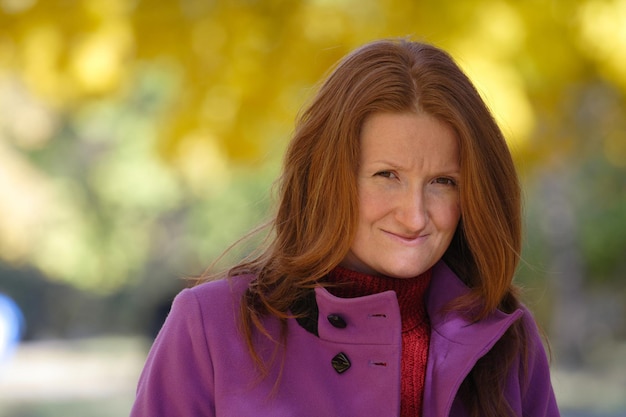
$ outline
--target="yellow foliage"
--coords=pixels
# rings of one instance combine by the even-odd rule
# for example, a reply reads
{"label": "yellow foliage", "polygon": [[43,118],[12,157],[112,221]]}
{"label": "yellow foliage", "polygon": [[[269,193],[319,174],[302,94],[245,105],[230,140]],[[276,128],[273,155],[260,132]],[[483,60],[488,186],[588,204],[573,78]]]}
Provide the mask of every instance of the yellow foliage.
{"label": "yellow foliage", "polygon": [[20,74],[25,82],[34,92],[56,103],[62,102],[67,96],[64,90],[64,82],[60,67],[64,47],[62,35],[57,27],[51,24],[35,25],[25,34],[20,48],[21,62]]}
{"label": "yellow foliage", "polygon": [[626,0],[598,1],[585,1],[580,9],[578,17],[580,26],[580,31],[579,35],[584,53],[596,59],[600,65],[601,71],[605,73],[607,77],[620,85],[626,92],[626,67],[625,63],[626,43]]}
{"label": "yellow foliage", "polygon": [[[626,68],[623,55],[626,50],[626,0],[595,0],[541,3],[498,0],[445,1],[385,0],[164,1],[90,0],[64,1],[0,0],[0,135],[0,166],[11,175],[0,175],[0,256],[11,262],[32,262],[49,275],[84,288],[111,290],[129,280],[131,272],[145,261],[150,248],[151,221],[165,211],[178,209],[186,198],[207,199],[229,188],[238,164],[252,165],[276,159],[289,137],[298,110],[312,95],[316,83],[340,57],[360,44],[376,38],[402,36],[432,42],[449,49],[476,84],[498,119],[514,151],[533,165],[564,152],[584,152],[568,117],[562,114],[574,87],[603,78],[621,101],[626,91]],[[599,139],[605,158],[616,166],[624,167],[626,137],[611,131]],[[90,210],[92,200],[100,204],[98,216]]]}
{"label": "yellow foliage", "polygon": [[119,86],[128,71],[127,67],[132,47],[133,39],[128,22],[121,20],[114,20],[103,25],[94,32],[83,35],[70,52],[70,62],[71,73],[75,82],[79,84],[80,88],[84,94],[100,94],[115,91]]}

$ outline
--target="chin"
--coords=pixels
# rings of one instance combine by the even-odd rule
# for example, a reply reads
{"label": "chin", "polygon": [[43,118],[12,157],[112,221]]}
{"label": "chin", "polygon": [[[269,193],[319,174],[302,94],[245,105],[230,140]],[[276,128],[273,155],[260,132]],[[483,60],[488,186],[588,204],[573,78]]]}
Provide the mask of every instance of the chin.
{"label": "chin", "polygon": [[427,262],[428,263],[413,264],[409,264],[403,265],[399,263],[395,263],[394,267],[390,268],[386,271],[388,276],[401,279],[413,278],[422,274],[429,270],[436,262],[431,263]]}
{"label": "chin", "polygon": [[402,279],[408,279],[413,278],[422,274],[428,270],[428,268],[424,269],[425,268],[414,268],[416,269],[400,270],[390,271],[386,274],[385,275],[395,278]]}

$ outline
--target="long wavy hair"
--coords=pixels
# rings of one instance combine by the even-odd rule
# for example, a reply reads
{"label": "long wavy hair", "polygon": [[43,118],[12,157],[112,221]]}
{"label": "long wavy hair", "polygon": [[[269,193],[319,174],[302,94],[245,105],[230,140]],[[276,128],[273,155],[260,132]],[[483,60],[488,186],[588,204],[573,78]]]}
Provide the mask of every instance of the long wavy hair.
{"label": "long wavy hair", "polygon": [[[447,53],[431,45],[400,39],[389,39],[366,44],[345,57],[330,73],[311,102],[299,116],[293,136],[285,155],[282,175],[279,180],[277,213],[270,224],[272,233],[262,251],[228,270],[230,276],[250,273],[256,275],[241,302],[242,327],[252,355],[260,366],[262,361],[254,350],[253,333],[259,331],[269,336],[262,325],[267,315],[280,319],[285,330],[291,306],[346,257],[354,238],[358,217],[356,175],[359,161],[361,128],[367,116],[379,112],[424,112],[446,123],[454,129],[459,140],[461,172],[459,188],[461,209],[461,219],[452,242],[444,256],[446,262],[472,290],[469,294],[453,302],[448,308],[459,311],[476,321],[499,309],[509,313],[519,305],[516,289],[512,283],[521,248],[521,206],[519,182],[512,158],[502,133],[484,102],[469,79]],[[525,357],[525,333],[522,323],[516,323],[467,377],[461,389],[466,406],[476,416],[503,416],[511,412],[504,398],[502,381],[517,354]]]}

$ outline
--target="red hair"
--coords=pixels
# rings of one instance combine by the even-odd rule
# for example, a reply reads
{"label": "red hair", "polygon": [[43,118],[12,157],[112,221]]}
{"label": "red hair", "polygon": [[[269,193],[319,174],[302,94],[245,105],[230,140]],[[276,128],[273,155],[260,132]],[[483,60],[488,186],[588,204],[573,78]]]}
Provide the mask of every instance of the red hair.
{"label": "red hair", "polygon": [[[507,312],[517,308],[518,302],[512,280],[518,262],[521,244],[521,207],[519,182],[510,152],[503,136],[487,107],[469,79],[447,53],[433,46],[400,39],[377,41],[357,49],[342,60],[330,74],[297,122],[295,131],[286,153],[280,183],[277,213],[271,224],[273,234],[260,254],[232,268],[229,275],[252,273],[257,276],[248,289],[241,306],[243,330],[252,354],[260,362],[252,343],[252,332],[256,329],[264,332],[262,318],[267,315],[275,316],[284,323],[290,317],[289,308],[345,257],[352,243],[358,219],[356,176],[359,161],[361,125],[368,116],[378,112],[425,112],[450,125],[459,139],[461,166],[460,198],[461,220],[452,243],[443,258],[471,289],[470,295],[454,301],[449,308],[465,312],[473,320],[479,320],[499,308]],[[463,386],[469,408],[479,415],[504,415],[508,410],[501,391],[483,383],[496,372],[488,366],[477,366]],[[508,369],[512,352],[523,352],[524,332],[520,324],[513,327],[493,354],[486,356],[487,365],[497,363]]]}

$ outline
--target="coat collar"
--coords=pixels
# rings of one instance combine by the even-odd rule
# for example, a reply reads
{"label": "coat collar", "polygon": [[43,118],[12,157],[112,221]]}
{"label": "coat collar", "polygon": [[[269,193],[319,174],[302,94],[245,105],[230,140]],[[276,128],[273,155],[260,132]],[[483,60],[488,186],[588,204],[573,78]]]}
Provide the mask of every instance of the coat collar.
{"label": "coat collar", "polygon": [[442,336],[454,342],[465,345],[484,344],[493,339],[494,334],[500,336],[514,322],[523,314],[523,310],[519,309],[510,314],[497,310],[487,317],[477,322],[473,322],[457,311],[446,312],[446,306],[454,300],[469,293],[471,291],[443,261],[439,261],[433,268],[433,278],[426,299],[427,309],[432,327]]}
{"label": "coat collar", "polygon": [[453,401],[462,382],[479,359],[490,350],[512,324],[524,314],[522,308],[508,314],[498,310],[478,322],[473,322],[463,315],[454,311],[446,312],[445,308],[448,303],[470,291],[442,260],[433,268],[433,278],[427,296],[427,308],[431,322],[432,329],[427,371],[427,382],[424,394],[424,417],[449,415]]}
{"label": "coat collar", "polygon": [[[510,326],[525,313],[520,308],[510,314],[497,310],[487,317],[476,322],[472,322],[465,316],[455,311],[446,311],[445,307],[456,298],[468,294],[470,290],[442,260],[433,267],[431,283],[426,296],[426,305],[431,325],[431,332],[423,407],[423,417],[433,417],[448,416],[461,383],[469,373],[479,359],[487,353],[503,335]],[[292,306],[292,312],[297,315],[299,324],[310,332],[321,338],[338,342],[361,343],[395,343],[401,346],[401,334],[400,313],[395,292],[389,291],[358,298],[346,299],[335,297],[322,287],[316,287],[309,295]],[[358,322],[358,317],[386,317],[387,319],[371,325],[353,327],[359,331],[350,332],[348,340],[344,339],[344,332],[338,332],[324,320],[326,314],[339,312],[347,314],[347,318]]]}
{"label": "coat collar", "polygon": [[[509,314],[497,310],[488,317],[477,322],[473,322],[463,315],[454,311],[446,312],[446,306],[451,302],[459,297],[468,294],[470,290],[450,268],[442,260],[433,267],[431,284],[426,295],[426,305],[433,333],[450,342],[466,346],[484,346],[487,352],[502,335],[523,313],[521,309]],[[297,318],[299,324],[310,332],[319,336],[318,321],[326,311],[338,307],[352,311],[371,310],[373,306],[382,307],[392,303],[395,314],[397,309],[397,299],[394,292],[388,291],[363,297],[347,299],[336,297],[331,294],[323,287],[316,287],[315,291],[311,291],[308,295],[299,300],[292,306],[291,311]],[[393,313],[394,318],[400,317]],[[320,311],[320,305],[324,311]]]}

